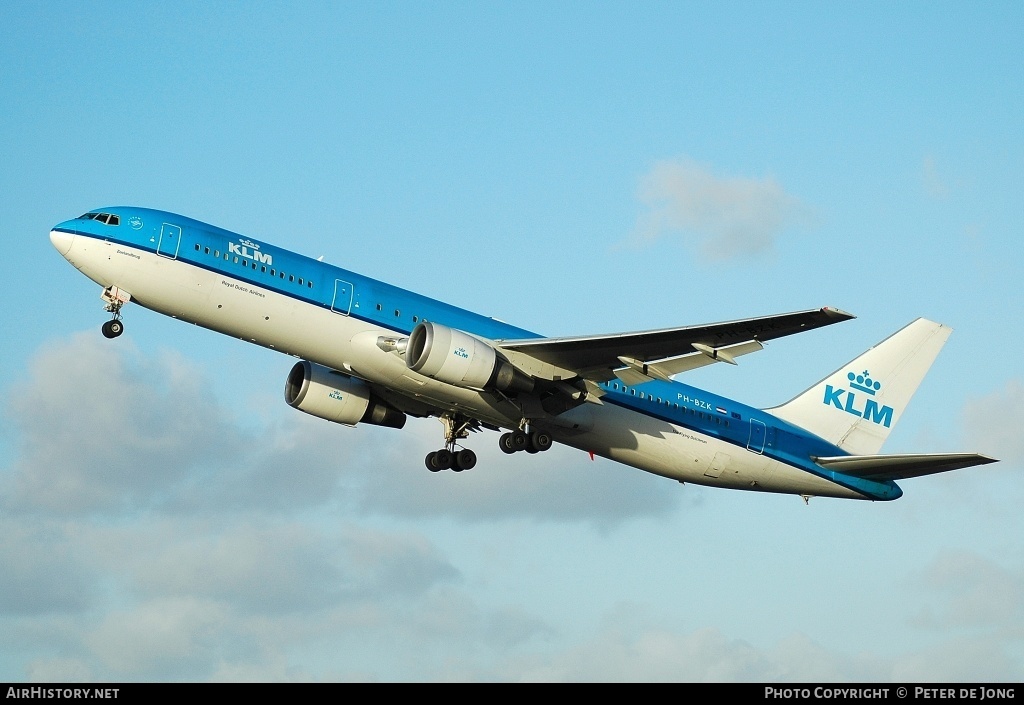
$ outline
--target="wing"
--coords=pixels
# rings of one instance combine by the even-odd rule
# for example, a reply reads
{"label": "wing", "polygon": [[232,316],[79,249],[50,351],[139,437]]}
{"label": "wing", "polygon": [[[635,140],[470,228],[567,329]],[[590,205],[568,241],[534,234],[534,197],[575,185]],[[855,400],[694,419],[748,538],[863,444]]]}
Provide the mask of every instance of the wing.
{"label": "wing", "polygon": [[947,454],[908,454],[817,457],[813,459],[819,466],[848,475],[877,481],[886,480],[898,480],[933,474],[974,466],[998,462],[995,458],[972,453],[951,453]]}
{"label": "wing", "polygon": [[833,308],[826,308],[718,323],[649,331],[593,336],[496,341],[503,350],[520,353],[562,369],[575,371],[582,378],[603,382],[618,375],[628,382],[631,373],[643,380],[658,379],[716,361],[733,362],[732,357],[762,348],[759,343],[855,318],[852,314]]}

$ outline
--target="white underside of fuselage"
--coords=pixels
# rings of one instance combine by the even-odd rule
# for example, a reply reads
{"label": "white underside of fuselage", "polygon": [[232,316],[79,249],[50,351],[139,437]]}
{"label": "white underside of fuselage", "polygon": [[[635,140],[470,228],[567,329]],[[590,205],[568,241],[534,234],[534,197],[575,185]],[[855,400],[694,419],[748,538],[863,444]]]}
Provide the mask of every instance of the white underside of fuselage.
{"label": "white underside of fuselage", "polygon": [[[440,408],[461,411],[466,415],[507,429],[519,427],[519,409],[499,396],[442,383],[409,370],[403,358],[376,345],[380,336],[396,338],[395,331],[301,301],[191,264],[126,246],[79,235],[73,237],[64,256],[85,275],[104,287],[113,285],[130,293],[134,302],[154,311],[347,373]],[[611,403],[586,403],[546,422],[535,422],[551,431],[555,441],[668,478],[708,486],[803,495],[863,499],[863,495],[745,448]]]}

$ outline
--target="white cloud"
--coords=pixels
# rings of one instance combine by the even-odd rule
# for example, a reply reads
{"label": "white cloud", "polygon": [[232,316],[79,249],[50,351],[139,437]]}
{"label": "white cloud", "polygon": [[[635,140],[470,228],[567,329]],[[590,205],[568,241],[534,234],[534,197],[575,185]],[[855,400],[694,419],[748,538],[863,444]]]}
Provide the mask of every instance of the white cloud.
{"label": "white cloud", "polygon": [[[10,398],[6,411],[20,456],[2,471],[0,541],[0,646],[31,680],[295,680],[807,681],[886,681],[896,676],[941,681],[957,647],[973,659],[949,673],[992,674],[991,681],[1022,673],[1009,645],[1020,642],[1021,577],[970,556],[942,556],[923,576],[931,600],[915,614],[914,628],[936,635],[925,653],[842,655],[797,632],[766,648],[698,622],[681,624],[655,611],[613,610],[588,638],[585,618],[548,621],[513,591],[489,585],[535,565],[479,566],[453,557],[427,534],[476,545],[465,556],[486,556],[487,541],[501,541],[513,520],[573,522],[572,532],[605,531],[633,517],[664,517],[678,511],[684,492],[674,483],[568,449],[517,458],[477,444],[497,435],[474,436],[482,463],[468,473],[428,473],[420,455],[437,444],[436,421],[412,421],[407,429],[342,428],[283,409],[283,418],[247,432],[209,395],[200,369],[172,356],[145,356],[129,348],[98,348],[85,338],[49,347]],[[131,409],[123,418],[124,445],[89,444],[105,428],[86,412],[95,393],[99,409]],[[65,489],[54,498],[35,497],[27,490],[60,482],[62,472],[90,491],[84,499]],[[186,418],[167,428],[161,416],[169,411]],[[61,421],[49,448],[36,448]],[[177,443],[169,432],[187,433],[189,443]],[[422,532],[395,525],[406,518]]]}
{"label": "white cloud", "polygon": [[732,260],[771,253],[778,238],[786,230],[811,224],[814,219],[811,209],[795,197],[787,193],[774,178],[721,177],[712,173],[710,169],[689,159],[658,162],[641,180],[639,197],[648,209],[639,217],[634,236],[640,241],[653,241],[668,233],[679,235],[688,246],[696,248],[699,254],[708,260]]}
{"label": "white cloud", "polygon": [[229,609],[213,601],[189,597],[152,600],[132,609],[115,609],[107,612],[98,626],[82,636],[91,657],[107,672],[118,678],[136,679],[152,677],[159,679],[191,679],[195,673],[203,673],[214,663],[222,659],[230,660],[239,647],[240,635],[232,626]]}
{"label": "white cloud", "polygon": [[999,631],[1006,629],[1024,632],[1024,574],[1015,574],[974,552],[961,550],[943,552],[936,556],[922,573],[919,579],[929,592],[944,596],[937,607],[926,604],[912,616],[914,624],[923,629],[963,631],[969,633]]}
{"label": "white cloud", "polygon": [[0,615],[28,615],[77,613],[87,609],[95,595],[95,583],[99,576],[70,534],[68,524],[47,521],[24,523],[5,516],[0,522],[0,585]]}
{"label": "white cloud", "polygon": [[1019,464],[1024,461],[1024,435],[1020,431],[1020,422],[1024,417],[1024,384],[1018,379],[1010,379],[1002,388],[982,397],[973,399],[965,405],[964,416],[965,433],[970,440],[971,444],[984,449],[984,453],[999,458],[1002,462]]}
{"label": "white cloud", "polygon": [[[202,369],[172,354],[144,354],[125,344],[78,336],[41,349],[31,368],[6,397],[5,413],[16,456],[0,473],[0,503],[5,509],[0,557],[7,569],[0,579],[0,650],[17,647],[29,678],[156,680],[227,678],[232,674],[274,673],[278,679],[334,678],[359,681],[388,676],[370,654],[387,653],[401,639],[412,661],[430,655],[416,673],[485,673],[491,659],[552,629],[516,605],[486,606],[454,588],[462,579],[461,570],[420,533],[374,529],[352,522],[373,516],[453,519],[464,524],[523,518],[592,523],[606,528],[629,518],[664,515],[680,504],[676,484],[565,450],[515,458],[481,447],[481,464],[469,473],[429,473],[421,455],[437,445],[440,427],[435,421],[414,421],[405,432],[373,427],[344,428],[285,409],[262,427],[244,428],[211,393]],[[349,652],[368,642],[378,642],[363,660],[293,671],[283,666],[290,654],[316,643]],[[446,672],[449,657],[436,643],[453,639],[480,651],[481,656]],[[497,433],[473,438],[496,442]]]}
{"label": "white cloud", "polygon": [[509,518],[596,522],[606,527],[635,517],[668,515],[683,499],[675,483],[605,461],[589,461],[584,453],[560,447],[540,456],[506,456],[497,450],[497,433],[482,433],[469,440],[481,458],[476,468],[466,473],[428,473],[422,455],[440,445],[440,423],[413,418],[403,431],[364,425],[351,429],[285,409],[283,419],[252,430],[241,426],[212,394],[203,369],[173,354],[145,355],[119,341],[116,347],[91,335],[81,335],[41,350],[26,378],[12,391],[5,412],[21,454],[0,478],[0,504],[12,512],[43,511],[65,516],[102,513],[118,516],[143,509],[180,514],[261,510],[284,514],[329,504],[355,512],[419,517],[440,516],[475,521]]}
{"label": "white cloud", "polygon": [[88,666],[81,659],[55,658],[53,659],[42,659],[29,663],[26,670],[27,680],[31,682],[50,683],[74,683],[89,682],[94,680],[92,673]]}
{"label": "white cloud", "polygon": [[160,534],[161,538],[133,567],[134,582],[142,594],[153,596],[199,596],[232,605],[235,609],[265,614],[293,611],[311,612],[371,597],[380,599],[399,594],[413,597],[427,592],[436,582],[457,579],[459,572],[420,536],[386,533],[354,528],[328,536],[302,523],[232,523],[219,531],[212,527],[178,523],[169,527],[176,535]]}
{"label": "white cloud", "polygon": [[81,334],[73,339],[46,347],[35,356],[29,375],[12,390],[4,416],[17,431],[20,456],[3,479],[3,501],[9,511],[42,510],[62,515],[102,511],[123,512],[159,503],[164,495],[202,465],[226,460],[243,439],[219,409],[193,368],[168,352],[151,361],[127,346],[115,349]]}
{"label": "white cloud", "polygon": [[688,631],[631,605],[620,605],[607,614],[600,630],[593,637],[549,658],[529,657],[513,661],[504,677],[508,680],[552,682],[754,682],[790,683],[795,682],[867,682],[888,680],[887,665],[879,658],[835,653],[799,634],[788,637],[773,647],[760,649],[741,639],[730,638],[716,628],[704,627]]}

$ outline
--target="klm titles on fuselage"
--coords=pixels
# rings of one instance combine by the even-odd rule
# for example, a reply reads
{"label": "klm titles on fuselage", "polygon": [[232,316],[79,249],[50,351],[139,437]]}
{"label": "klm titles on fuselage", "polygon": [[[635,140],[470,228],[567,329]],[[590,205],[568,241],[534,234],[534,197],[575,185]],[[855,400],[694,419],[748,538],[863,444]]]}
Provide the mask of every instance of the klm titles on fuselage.
{"label": "klm titles on fuselage", "polygon": [[242,239],[237,243],[228,243],[228,249],[232,254],[264,264],[269,265],[273,265],[273,259],[271,255],[267,253],[263,253],[259,251],[259,245],[249,240]]}
{"label": "klm titles on fuselage", "polygon": [[[885,405],[880,406],[874,399],[868,398],[864,401],[862,408],[858,408],[858,393],[849,389],[837,388],[830,384],[826,384],[825,389],[823,403],[864,419],[876,424],[881,424],[888,428],[891,424],[894,411],[892,407]],[[850,382],[850,387],[864,393],[865,396],[873,396],[882,387],[880,382],[871,380],[868,370],[859,375],[849,371],[847,376]]]}

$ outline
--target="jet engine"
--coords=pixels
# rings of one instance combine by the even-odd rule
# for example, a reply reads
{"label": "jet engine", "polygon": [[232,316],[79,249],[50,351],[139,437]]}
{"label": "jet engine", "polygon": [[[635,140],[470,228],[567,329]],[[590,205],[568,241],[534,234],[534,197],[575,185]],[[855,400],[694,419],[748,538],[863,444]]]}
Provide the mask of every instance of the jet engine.
{"label": "jet engine", "polygon": [[516,368],[494,348],[482,340],[459,330],[431,322],[421,322],[411,331],[406,352],[406,363],[411,370],[445,383],[472,389],[495,389],[501,391],[532,392],[534,384],[533,379]]}
{"label": "jet engine", "polygon": [[353,426],[359,422],[401,429],[406,421],[406,415],[388,405],[376,397],[362,380],[357,379],[320,365],[303,360],[295,364],[288,375],[285,387],[285,400],[292,407],[311,415],[337,423]]}

